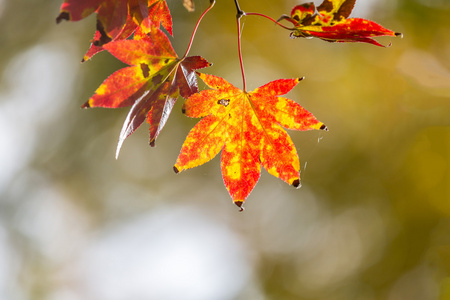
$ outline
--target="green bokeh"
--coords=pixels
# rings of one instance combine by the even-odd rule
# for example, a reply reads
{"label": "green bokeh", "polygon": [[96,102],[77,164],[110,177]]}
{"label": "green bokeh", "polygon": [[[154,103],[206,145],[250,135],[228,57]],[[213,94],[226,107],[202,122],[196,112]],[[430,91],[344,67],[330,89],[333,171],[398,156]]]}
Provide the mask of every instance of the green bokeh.
{"label": "green bokeh", "polygon": [[[377,39],[388,48],[362,44],[331,44],[319,40],[289,39],[289,33],[262,18],[244,16],[242,42],[248,90],[279,78],[307,77],[287,96],[302,105],[328,126],[329,132],[289,132],[299,152],[302,166],[302,189],[296,190],[263,171],[260,181],[247,200],[245,213],[238,213],[223,185],[218,157],[205,165],[176,175],[172,168],[185,137],[198,120],[186,118],[181,113],[182,98],[178,102],[154,149],[147,146],[148,132],[145,124],[124,143],[119,161],[114,159],[115,145],[128,109],[79,109],[105,78],[123,65],[107,53],[98,54],[91,61],[79,64],[94,32],[95,16],[76,23],[55,23],[61,0],[0,0],[0,119],[4,140],[0,160],[0,235],[10,253],[4,255],[6,273],[11,274],[4,288],[11,299],[58,299],[56,291],[68,289],[75,295],[87,295],[69,274],[84,248],[65,249],[51,233],[57,224],[65,224],[61,236],[82,236],[81,240],[95,239],[97,233],[115,224],[125,224],[162,208],[192,207],[201,217],[227,228],[246,250],[242,255],[252,273],[232,299],[286,299],[399,300],[450,299],[450,45],[449,4],[445,1],[420,0],[372,1],[364,16],[405,35],[403,39],[386,37]],[[237,86],[242,86],[237,51],[234,1],[217,0],[216,6],[205,18],[194,41],[191,55],[201,55],[215,65],[203,71],[223,77]],[[168,1],[174,20],[173,46],[178,53],[184,53],[196,20],[209,1],[196,0],[196,12],[188,14],[179,1]],[[261,12],[275,18],[290,11],[297,1],[259,1],[241,0],[243,11]],[[39,76],[23,74],[34,55],[52,54],[41,67],[43,81],[48,70],[58,70],[59,78],[53,82],[39,81]],[[73,219],[45,223],[35,213],[46,203],[62,205],[56,210]],[[37,94],[40,89],[30,90],[36,82],[60,92],[48,101]],[[179,230],[186,225],[181,222],[170,225]],[[38,232],[32,231],[33,224],[38,224]],[[364,4],[359,0],[354,11]],[[240,274],[235,274],[235,281],[240,281]]]}

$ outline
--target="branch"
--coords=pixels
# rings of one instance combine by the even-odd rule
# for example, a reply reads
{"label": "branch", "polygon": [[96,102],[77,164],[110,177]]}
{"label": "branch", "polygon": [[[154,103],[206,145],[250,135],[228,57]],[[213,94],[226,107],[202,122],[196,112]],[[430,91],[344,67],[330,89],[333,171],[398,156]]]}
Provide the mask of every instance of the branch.
{"label": "branch", "polygon": [[182,56],[182,60],[187,57],[188,54],[191,48],[193,41],[195,35],[201,21],[206,14],[215,4],[215,0],[210,0],[210,4],[208,7],[202,14],[197,22],[192,34],[188,47],[183,57]]}
{"label": "branch", "polygon": [[241,27],[240,20],[243,15],[245,15],[245,12],[240,9],[239,5],[238,0],[234,0],[236,6],[237,12],[236,16],[237,24],[238,45],[239,60],[240,62],[241,71],[243,83],[243,91],[246,92],[246,81],[244,68],[242,55],[241,44]]}

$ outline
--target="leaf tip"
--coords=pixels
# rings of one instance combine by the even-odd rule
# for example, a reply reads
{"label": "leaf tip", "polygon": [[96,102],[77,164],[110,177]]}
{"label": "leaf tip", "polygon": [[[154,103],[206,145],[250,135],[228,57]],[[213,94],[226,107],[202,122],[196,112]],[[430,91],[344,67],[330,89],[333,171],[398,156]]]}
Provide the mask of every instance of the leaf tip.
{"label": "leaf tip", "polygon": [[66,20],[68,21],[70,20],[70,16],[68,12],[61,12],[57,18],[56,19],[56,23],[59,24],[62,20]]}
{"label": "leaf tip", "polygon": [[155,138],[152,138],[149,143],[150,147],[155,147]]}
{"label": "leaf tip", "polygon": [[243,208],[243,203],[245,202],[241,201],[234,201],[234,204],[240,208],[239,212],[240,211],[241,212],[245,210],[244,206]]}
{"label": "leaf tip", "polygon": [[305,76],[301,77],[299,77],[298,80],[299,82],[305,79]]}
{"label": "leaf tip", "polygon": [[299,188],[301,187],[300,179],[296,178],[298,179],[296,179],[292,182],[292,186],[298,189]]}
{"label": "leaf tip", "polygon": [[394,33],[396,37],[398,37],[403,38],[403,34],[399,32],[396,32]]}
{"label": "leaf tip", "polygon": [[326,125],[324,124],[322,124],[320,128],[320,130],[329,131]]}
{"label": "leaf tip", "polygon": [[86,109],[87,108],[91,108],[91,106],[90,101],[88,101],[84,103],[81,107],[81,108]]}
{"label": "leaf tip", "polygon": [[275,26],[277,22],[278,23],[283,20],[287,20],[291,22],[292,22],[292,20],[288,15],[284,14],[283,15],[279,17],[276,21]]}
{"label": "leaf tip", "polygon": [[176,174],[177,174],[181,171],[175,166],[173,166],[173,169]]}
{"label": "leaf tip", "polygon": [[124,139],[119,139],[119,140],[116,151],[115,158],[117,160],[119,156],[121,148],[123,144]]}

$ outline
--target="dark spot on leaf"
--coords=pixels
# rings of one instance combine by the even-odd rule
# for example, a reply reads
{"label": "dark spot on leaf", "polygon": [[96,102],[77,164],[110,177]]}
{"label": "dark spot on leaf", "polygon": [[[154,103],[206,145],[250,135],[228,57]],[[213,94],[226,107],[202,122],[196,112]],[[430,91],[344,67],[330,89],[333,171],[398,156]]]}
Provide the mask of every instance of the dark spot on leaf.
{"label": "dark spot on leaf", "polygon": [[[339,22],[344,20],[344,19],[341,15],[339,11],[333,14],[333,20],[337,21]],[[334,22],[329,23],[332,25],[333,25],[336,23]]]}
{"label": "dark spot on leaf", "polygon": [[231,118],[231,114],[229,114],[229,118]]}
{"label": "dark spot on leaf", "polygon": [[149,75],[150,70],[147,64],[143,63],[140,64],[140,65],[144,78],[147,78]]}
{"label": "dark spot on leaf", "polygon": [[229,105],[230,100],[226,99],[220,99],[222,100],[218,100],[217,103],[217,104],[222,105],[226,107]]}
{"label": "dark spot on leaf", "polygon": [[328,129],[326,125],[325,124],[321,124],[323,125],[319,128],[322,130],[328,131]]}
{"label": "dark spot on leaf", "polygon": [[292,186],[296,187],[294,188],[299,188],[301,186],[300,181],[299,179],[295,179],[292,184]]}
{"label": "dark spot on leaf", "polygon": [[97,29],[101,35],[99,39],[94,41],[93,44],[96,46],[101,46],[105,44],[110,42],[112,39],[108,35],[104,28],[103,24],[99,21],[101,20],[97,20]]}
{"label": "dark spot on leaf", "polygon": [[152,83],[155,85],[157,85],[161,83],[163,78],[164,77],[160,74],[157,74],[159,75],[153,77],[152,79]]}
{"label": "dark spot on leaf", "polygon": [[329,0],[324,0],[322,4],[318,6],[317,10],[322,11],[331,12],[333,9],[333,3]]}
{"label": "dark spot on leaf", "polygon": [[311,25],[311,24],[315,19],[315,14],[311,14],[310,12],[311,10],[315,10],[315,6],[314,3],[310,2],[309,3],[305,3],[299,6],[302,6],[304,11],[308,13],[307,14],[303,14],[303,18],[301,20],[300,17],[297,15],[296,15],[292,18],[294,19],[300,23],[302,25],[306,26]]}
{"label": "dark spot on leaf", "polygon": [[301,23],[304,26],[308,26],[312,24],[315,19],[315,15],[309,15],[305,17]]}
{"label": "dark spot on leaf", "polygon": [[334,19],[337,21],[343,20],[349,17],[352,11],[355,4],[356,0],[345,0],[334,15]]}
{"label": "dark spot on leaf", "polygon": [[170,60],[169,59],[165,59],[164,62],[164,64],[167,64]]}
{"label": "dark spot on leaf", "polygon": [[70,20],[70,14],[67,12],[61,12],[57,18],[56,19],[56,23],[58,24],[63,20]]}
{"label": "dark spot on leaf", "polygon": [[176,174],[178,174],[180,172],[174,165],[173,169]]}

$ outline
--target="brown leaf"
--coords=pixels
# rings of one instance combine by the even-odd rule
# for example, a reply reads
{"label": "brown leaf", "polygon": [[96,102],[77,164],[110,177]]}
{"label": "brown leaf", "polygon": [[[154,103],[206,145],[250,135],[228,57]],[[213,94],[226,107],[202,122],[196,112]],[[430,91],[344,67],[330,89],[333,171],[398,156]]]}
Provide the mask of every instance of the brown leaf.
{"label": "brown leaf", "polygon": [[183,4],[186,9],[190,12],[193,12],[195,10],[195,6],[193,0],[183,0]]}

